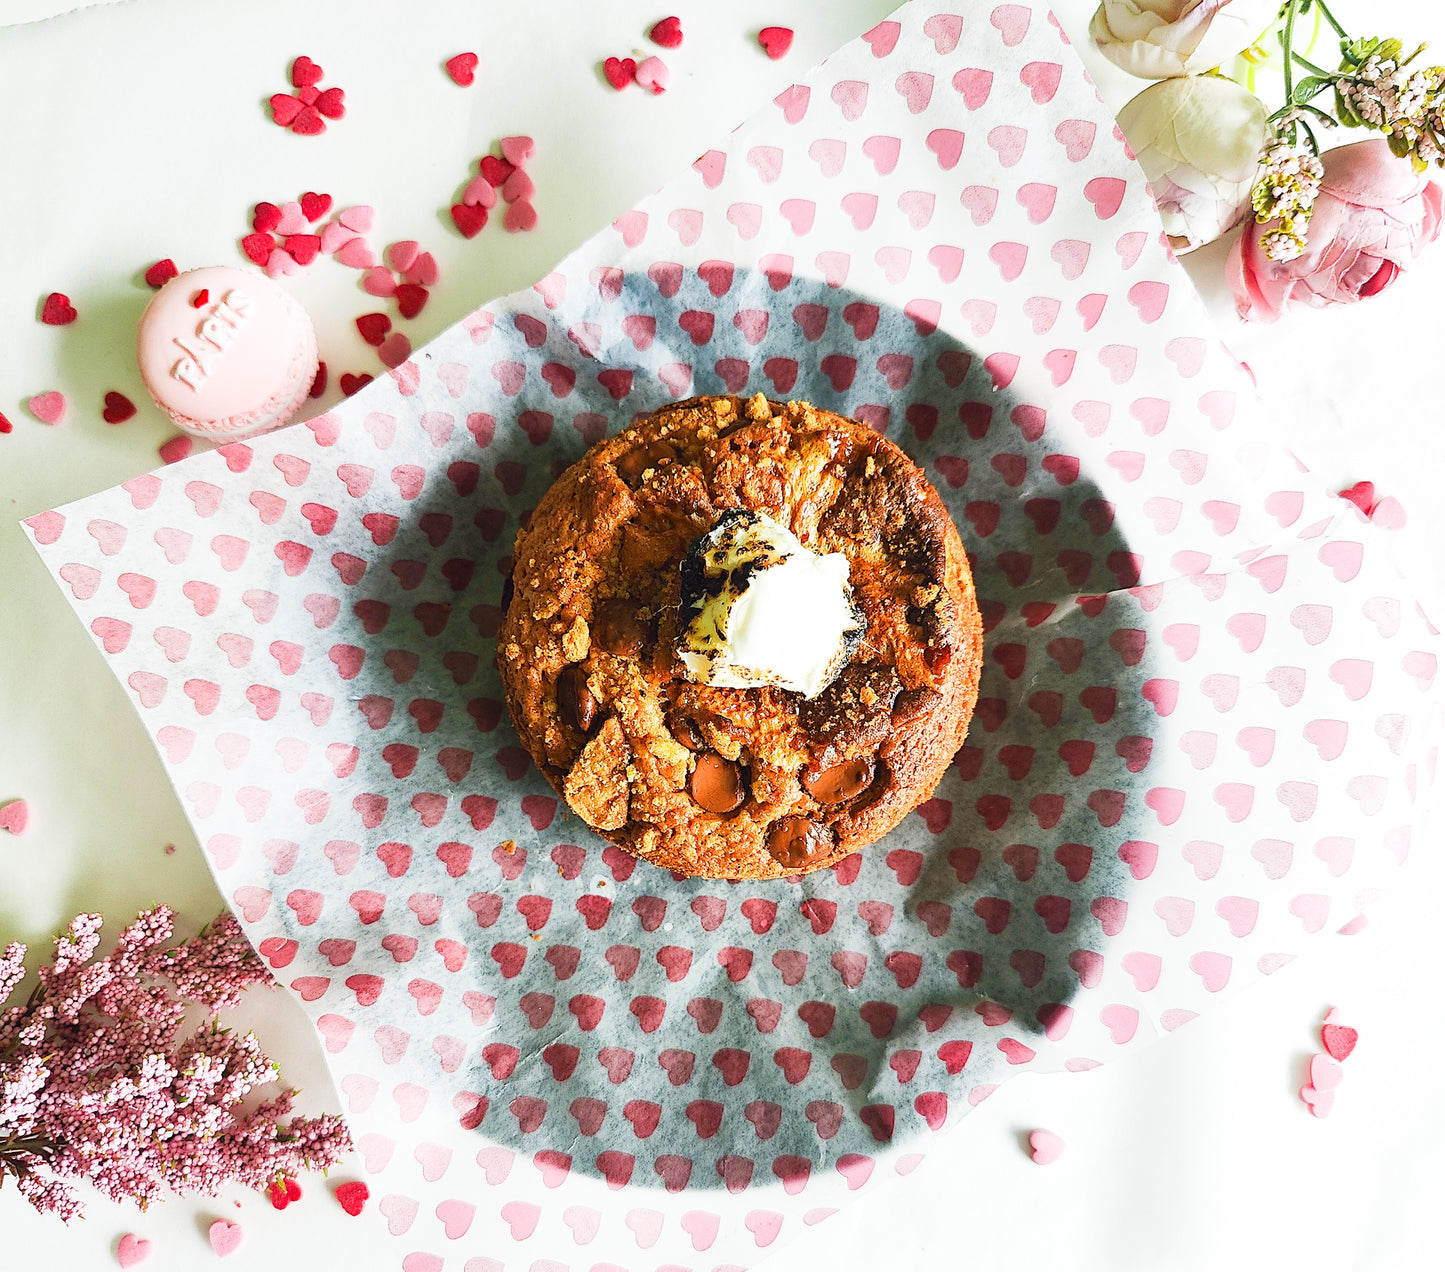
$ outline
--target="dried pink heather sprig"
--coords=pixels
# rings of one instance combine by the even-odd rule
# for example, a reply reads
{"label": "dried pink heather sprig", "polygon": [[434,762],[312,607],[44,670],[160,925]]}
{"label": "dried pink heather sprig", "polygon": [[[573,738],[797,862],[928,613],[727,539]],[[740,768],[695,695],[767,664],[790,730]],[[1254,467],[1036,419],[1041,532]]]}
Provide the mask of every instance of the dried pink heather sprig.
{"label": "dried pink heather sprig", "polygon": [[[68,1220],[83,1213],[79,1197],[65,1180],[88,1179],[103,1195],[144,1206],[166,1192],[214,1194],[229,1181],[261,1190],[277,1178],[330,1167],[351,1147],[341,1118],[291,1116],[295,1091],[277,1085],[279,1072],[252,1037],[223,1029],[214,1017],[199,1029],[185,1030],[188,1005],[199,1004],[211,1013],[236,1004],[245,988],[271,979],[230,914],[223,914],[199,935],[176,946],[161,948],[173,933],[173,912],[160,905],[137,916],[105,958],[95,959],[101,923],[99,915],[82,914],[56,939],[53,959],[27,1000],[0,1013],[0,1184],[13,1175],[22,1194],[36,1209]],[[24,975],[25,946],[16,943],[0,954],[0,1005],[5,1004]],[[268,1099],[241,1101],[266,1085],[276,1087]]]}

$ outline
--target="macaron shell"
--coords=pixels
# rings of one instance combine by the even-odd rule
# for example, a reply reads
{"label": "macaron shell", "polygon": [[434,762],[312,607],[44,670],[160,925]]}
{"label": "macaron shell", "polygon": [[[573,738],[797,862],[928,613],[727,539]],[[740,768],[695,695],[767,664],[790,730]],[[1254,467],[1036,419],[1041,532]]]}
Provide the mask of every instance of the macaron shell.
{"label": "macaron shell", "polygon": [[[306,312],[286,291],[260,273],[225,267],[210,267],[187,272],[169,281],[153,298],[142,317],[137,334],[137,358],[144,383],[157,405],[182,427],[203,435],[216,436],[256,430],[285,422],[278,409],[294,405],[298,382],[315,374],[315,334]],[[208,295],[198,307],[193,302],[203,291]]]}

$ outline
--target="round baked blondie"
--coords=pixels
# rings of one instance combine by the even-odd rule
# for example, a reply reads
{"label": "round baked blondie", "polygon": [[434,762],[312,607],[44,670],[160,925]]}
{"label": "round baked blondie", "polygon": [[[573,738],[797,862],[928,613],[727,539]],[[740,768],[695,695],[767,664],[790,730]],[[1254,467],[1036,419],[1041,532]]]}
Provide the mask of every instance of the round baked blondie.
{"label": "round baked blondie", "polygon": [[[672,404],[598,444],[556,480],[519,533],[497,657],[512,721],[538,767],[584,822],[637,857],[690,876],[745,879],[794,876],[822,868],[877,840],[931,795],[964,739],[978,693],[983,637],[973,583],[956,527],[923,472],[894,444],[864,425],[800,402],[781,403],[709,396]],[[773,683],[738,687],[701,682],[684,654],[699,595],[721,590],[698,574],[699,549],[723,530],[776,522],[810,553],[845,557],[852,622],[824,687],[812,696]]]}

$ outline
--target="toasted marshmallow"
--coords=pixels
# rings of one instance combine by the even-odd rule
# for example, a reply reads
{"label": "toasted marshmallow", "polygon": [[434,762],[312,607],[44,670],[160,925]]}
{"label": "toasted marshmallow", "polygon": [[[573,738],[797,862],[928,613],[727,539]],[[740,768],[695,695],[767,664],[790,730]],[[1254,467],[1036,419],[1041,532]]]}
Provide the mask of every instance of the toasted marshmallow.
{"label": "toasted marshmallow", "polygon": [[736,508],[723,514],[714,527],[691,544],[682,565],[681,624],[676,650],[692,681],[728,688],[779,687],[813,698],[837,677],[863,635],[864,620],[852,600],[847,557],[840,553],[817,555],[808,549],[784,526],[766,515]]}

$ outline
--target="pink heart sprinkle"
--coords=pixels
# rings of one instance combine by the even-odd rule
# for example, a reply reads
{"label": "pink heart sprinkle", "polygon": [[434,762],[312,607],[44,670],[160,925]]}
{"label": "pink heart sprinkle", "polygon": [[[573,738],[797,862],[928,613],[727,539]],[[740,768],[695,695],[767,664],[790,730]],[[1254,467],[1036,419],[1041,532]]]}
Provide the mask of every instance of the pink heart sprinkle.
{"label": "pink heart sprinkle", "polygon": [[503,158],[517,168],[523,167],[535,154],[535,142],[530,136],[519,135],[503,138],[500,143],[500,148]]}
{"label": "pink heart sprinkle", "polygon": [[394,368],[405,362],[411,353],[411,342],[404,332],[394,332],[383,340],[378,349],[378,356],[387,367]]}
{"label": "pink heart sprinkle", "polygon": [[385,258],[392,268],[398,272],[403,273],[409,268],[416,259],[420,251],[420,245],[414,240],[404,240],[393,243],[386,249]]}
{"label": "pink heart sprinkle", "polygon": [[1048,1165],[1057,1160],[1064,1150],[1065,1144],[1061,1137],[1048,1130],[1037,1129],[1030,1132],[1028,1138],[1031,1158],[1037,1165]]}
{"label": "pink heart sprinkle", "polygon": [[147,1239],[139,1237],[132,1233],[126,1233],[121,1237],[117,1247],[116,1256],[119,1266],[124,1269],[135,1266],[149,1258],[153,1251],[152,1243]]}
{"label": "pink heart sprinkle", "polygon": [[439,270],[434,257],[428,252],[421,252],[404,272],[407,282],[424,287],[431,287],[439,281]]}
{"label": "pink heart sprinkle", "polygon": [[322,228],[320,236],[320,253],[330,255],[358,236],[356,232],[338,221],[329,224]]}
{"label": "pink heart sprinkle", "polygon": [[368,234],[373,227],[375,214],[373,208],[368,205],[356,205],[342,210],[338,215],[337,219],[340,224],[360,234]]}
{"label": "pink heart sprinkle", "polygon": [[364,239],[357,237],[342,246],[334,258],[340,263],[357,269],[368,270],[377,265],[376,257]]}
{"label": "pink heart sprinkle", "polygon": [[66,398],[59,391],[49,391],[30,398],[27,404],[31,413],[42,422],[51,425],[59,424],[64,418],[67,408]]}
{"label": "pink heart sprinkle", "polygon": [[282,205],[280,219],[274,228],[276,233],[282,237],[309,232],[309,223],[299,201],[291,201]]}
{"label": "pink heart sprinkle", "polygon": [[498,197],[496,189],[483,176],[479,175],[471,180],[464,190],[461,202],[466,206],[478,206],[490,209],[496,205]]}
{"label": "pink heart sprinkle", "polygon": [[520,199],[509,207],[504,222],[505,229],[509,232],[526,231],[534,229],[537,223],[537,214],[530,201]]}
{"label": "pink heart sprinkle", "polygon": [[1340,1084],[1343,1078],[1343,1070],[1340,1064],[1325,1054],[1316,1054],[1311,1058],[1310,1069],[1310,1081],[1315,1090],[1321,1092],[1331,1091]]}
{"label": "pink heart sprinkle", "polygon": [[671,73],[666,64],[658,56],[650,56],[638,64],[635,73],[635,81],[639,86],[651,90],[655,96],[662,93],[670,86]]}
{"label": "pink heart sprinkle", "polygon": [[29,805],[24,799],[17,799],[0,806],[0,828],[14,835],[20,835],[25,831],[29,820]]}
{"label": "pink heart sprinkle", "polygon": [[240,1225],[217,1219],[209,1228],[208,1235],[211,1246],[219,1257],[227,1257],[239,1247],[244,1237],[244,1231]]}
{"label": "pink heart sprinkle", "polygon": [[366,271],[362,281],[363,290],[374,296],[386,298],[393,296],[397,288],[397,283],[390,271],[383,266],[374,266]]}

